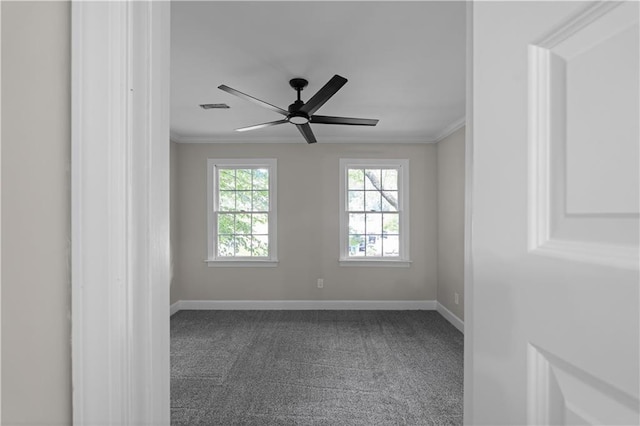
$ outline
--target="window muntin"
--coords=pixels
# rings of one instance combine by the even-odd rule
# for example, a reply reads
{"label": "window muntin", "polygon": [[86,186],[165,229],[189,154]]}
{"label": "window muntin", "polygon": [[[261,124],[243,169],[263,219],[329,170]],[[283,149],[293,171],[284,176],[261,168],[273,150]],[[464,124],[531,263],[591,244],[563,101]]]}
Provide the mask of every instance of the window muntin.
{"label": "window muntin", "polygon": [[408,212],[406,208],[408,191],[408,160],[365,160],[341,159],[341,170],[343,178],[341,196],[341,260],[378,261],[408,261]]}
{"label": "window muntin", "polygon": [[209,261],[267,261],[276,259],[275,236],[275,160],[270,159],[248,160],[219,160],[209,159],[209,181],[212,186],[210,193],[213,197],[213,201],[210,205],[210,224]]}
{"label": "window muntin", "polygon": [[352,166],[347,169],[348,180],[347,184],[348,194],[348,203],[349,257],[399,257],[398,173],[398,169],[379,168],[356,168]]}

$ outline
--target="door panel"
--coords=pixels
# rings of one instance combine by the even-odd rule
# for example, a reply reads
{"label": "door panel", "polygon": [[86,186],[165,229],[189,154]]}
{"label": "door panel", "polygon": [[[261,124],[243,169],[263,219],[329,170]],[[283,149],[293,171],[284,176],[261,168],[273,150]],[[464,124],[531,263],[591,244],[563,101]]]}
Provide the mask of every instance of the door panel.
{"label": "door panel", "polygon": [[638,157],[640,153],[638,3],[536,2],[478,2],[473,5],[473,220],[472,243],[473,269],[473,344],[472,417],[465,420],[470,424],[637,424],[639,419],[639,308],[638,277],[639,192]]}
{"label": "door panel", "polygon": [[637,402],[634,398],[583,370],[530,344],[528,350],[528,423],[539,425],[574,424],[578,425],[591,424],[609,424],[632,425],[638,422]]}
{"label": "door panel", "polygon": [[636,3],[617,4],[608,2],[596,4],[582,11],[529,47],[529,114],[531,219],[530,248],[542,254],[635,268],[638,256],[638,163],[640,132],[637,118],[640,114],[638,98],[638,8]]}
{"label": "door panel", "polygon": [[[566,133],[566,213],[578,216],[585,215],[638,214],[638,186],[629,183],[629,175],[637,181],[638,175],[637,161],[638,155],[638,73],[638,24],[636,20],[621,30],[617,27],[611,27],[597,40],[587,40],[575,46],[576,51],[563,58],[566,63]],[[622,13],[624,17],[632,16],[624,9],[633,9],[633,3],[613,10],[586,28],[591,27],[617,12]],[[577,38],[585,29],[571,36]],[[599,84],[603,79],[607,85]]]}

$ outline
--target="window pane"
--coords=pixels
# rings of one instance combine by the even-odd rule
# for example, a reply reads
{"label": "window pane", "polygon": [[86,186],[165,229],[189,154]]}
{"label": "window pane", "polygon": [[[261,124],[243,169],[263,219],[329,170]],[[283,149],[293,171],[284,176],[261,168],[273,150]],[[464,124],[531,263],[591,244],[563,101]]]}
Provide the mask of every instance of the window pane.
{"label": "window pane", "polygon": [[366,177],[365,182],[365,189],[381,189],[381,183],[380,185],[381,175],[381,169],[366,169],[365,172]]}
{"label": "window pane", "polygon": [[239,165],[236,160],[227,162],[223,161],[218,162],[208,161],[209,171],[215,173],[214,178],[208,184],[208,188],[214,197],[215,209],[209,212],[209,219],[215,221],[209,242],[213,249],[209,256],[213,258],[219,257],[223,260],[236,257],[257,258],[265,259],[276,256],[276,248],[269,245],[271,236],[270,222],[277,206],[271,204],[270,182],[271,168],[275,172],[275,161],[267,160],[256,165]]}
{"label": "window pane", "polygon": [[348,169],[348,189],[364,189],[364,170],[360,169]]}
{"label": "window pane", "polygon": [[255,234],[268,234],[268,214],[253,214],[252,233]]}
{"label": "window pane", "polygon": [[366,234],[382,234],[382,214],[374,213],[366,213]]}
{"label": "window pane", "polygon": [[382,189],[389,190],[398,190],[398,171],[395,169],[383,169],[382,172]]}
{"label": "window pane", "polygon": [[382,256],[382,239],[380,235],[367,235],[366,254],[366,256]]}
{"label": "window pane", "polygon": [[349,191],[348,196],[349,196],[348,205],[348,211],[364,211],[364,191]]}
{"label": "window pane", "polygon": [[346,167],[343,171],[345,181],[340,189],[344,204],[341,221],[344,228],[340,230],[341,238],[345,238],[342,243],[341,255],[348,258],[377,261],[386,257],[392,260],[409,258],[408,250],[400,252],[400,246],[405,242],[400,240],[408,230],[408,224],[403,223],[406,219],[400,205],[401,197],[407,196],[406,189],[401,181],[406,171],[403,167],[408,166],[408,160],[356,160],[340,159],[342,168],[352,160],[361,163],[353,168]]}
{"label": "window pane", "polygon": [[349,234],[365,234],[365,214],[349,214]]}
{"label": "window pane", "polygon": [[399,219],[398,214],[392,214],[383,214],[383,233],[388,235],[389,234],[399,234]]}
{"label": "window pane", "polygon": [[253,191],[253,211],[265,211],[263,212],[269,211],[269,191]]}
{"label": "window pane", "polygon": [[235,204],[235,191],[219,191],[219,211],[236,211]]}
{"label": "window pane", "polygon": [[235,230],[236,234],[251,234],[251,214],[236,214],[235,226]]}
{"label": "window pane", "polygon": [[236,207],[237,211],[244,212],[248,212],[252,211],[251,191],[236,191]]}
{"label": "window pane", "polygon": [[218,214],[218,234],[234,234],[234,214]]}
{"label": "window pane", "polygon": [[236,189],[241,190],[250,190],[252,186],[252,169],[236,169]]}
{"label": "window pane", "polygon": [[219,169],[219,186],[221,190],[231,190],[235,189],[235,169]]}
{"label": "window pane", "polygon": [[218,240],[218,256],[228,257],[229,256],[234,256],[235,252],[234,243],[234,235],[219,235]]}
{"label": "window pane", "polygon": [[365,237],[364,235],[349,235],[349,256],[364,256],[366,248]]}
{"label": "window pane", "polygon": [[381,197],[381,193],[377,191],[365,191],[365,211],[381,211],[382,207]]}
{"label": "window pane", "polygon": [[253,190],[265,190],[269,189],[269,173],[268,169],[252,169],[253,181]]}
{"label": "window pane", "polygon": [[251,248],[251,236],[238,235],[235,239],[236,241],[236,256],[251,256],[252,251]]}
{"label": "window pane", "polygon": [[263,235],[261,236],[253,236],[252,241],[252,250],[253,256],[259,256],[264,257],[268,256],[268,236]]}
{"label": "window pane", "polygon": [[382,211],[398,211],[398,191],[384,191],[384,195],[382,198]]}
{"label": "window pane", "polygon": [[396,234],[396,236],[385,236],[382,241],[383,247],[383,256],[399,256],[399,238]]}

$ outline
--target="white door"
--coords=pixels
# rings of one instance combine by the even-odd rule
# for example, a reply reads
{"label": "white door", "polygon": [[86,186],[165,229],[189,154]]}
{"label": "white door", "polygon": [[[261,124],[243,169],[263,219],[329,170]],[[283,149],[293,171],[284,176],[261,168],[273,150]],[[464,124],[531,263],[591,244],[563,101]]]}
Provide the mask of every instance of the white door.
{"label": "white door", "polygon": [[466,424],[639,424],[639,293],[638,289],[639,149],[639,85],[638,2],[476,2],[473,7],[473,118],[472,223],[471,240],[473,296],[467,349],[472,351],[472,360],[468,367]]}

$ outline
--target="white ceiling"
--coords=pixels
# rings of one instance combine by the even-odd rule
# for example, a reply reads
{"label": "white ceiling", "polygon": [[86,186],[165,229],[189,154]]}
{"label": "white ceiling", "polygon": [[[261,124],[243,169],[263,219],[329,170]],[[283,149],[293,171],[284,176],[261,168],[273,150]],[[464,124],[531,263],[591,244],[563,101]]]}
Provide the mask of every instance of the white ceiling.
{"label": "white ceiling", "polygon": [[[178,142],[304,142],[298,130],[289,123],[247,132],[234,132],[236,128],[282,119],[281,115],[219,90],[218,85],[223,84],[284,109],[295,100],[296,93],[289,85],[290,78],[301,77],[309,80],[309,85],[301,94],[305,102],[336,73],[350,80],[316,114],[380,119],[376,127],[311,124],[319,142],[433,142],[460,126],[465,118],[465,3],[455,1],[433,2],[173,2],[171,12],[171,137]],[[205,103],[227,103],[231,109],[202,110],[198,105]]]}

